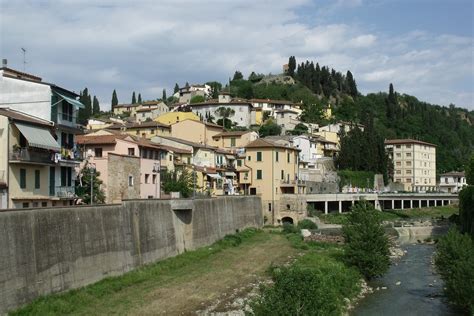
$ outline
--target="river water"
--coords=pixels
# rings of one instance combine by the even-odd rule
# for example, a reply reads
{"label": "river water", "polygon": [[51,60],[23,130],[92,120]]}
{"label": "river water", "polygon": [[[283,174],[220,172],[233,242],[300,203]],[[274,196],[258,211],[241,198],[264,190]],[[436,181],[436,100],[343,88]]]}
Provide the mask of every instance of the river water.
{"label": "river water", "polygon": [[[392,264],[387,274],[373,282],[369,284],[374,288],[374,292],[360,302],[351,315],[361,316],[380,315],[388,316],[395,315],[458,315],[447,303],[445,297],[443,297],[443,285],[441,279],[433,270],[431,263],[432,255],[435,249],[435,245],[419,244],[413,244],[413,240],[411,243],[402,244],[401,248],[408,252],[396,262]],[[380,290],[375,290],[378,286]],[[386,290],[381,288],[386,286]]]}

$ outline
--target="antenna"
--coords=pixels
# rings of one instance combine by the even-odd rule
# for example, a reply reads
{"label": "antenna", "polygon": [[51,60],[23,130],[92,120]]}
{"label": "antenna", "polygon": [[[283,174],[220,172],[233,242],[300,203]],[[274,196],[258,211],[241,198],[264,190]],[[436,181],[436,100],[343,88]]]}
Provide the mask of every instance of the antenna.
{"label": "antenna", "polygon": [[21,49],[23,53],[23,64],[24,68],[23,69],[25,73],[26,71],[26,49],[22,47]]}

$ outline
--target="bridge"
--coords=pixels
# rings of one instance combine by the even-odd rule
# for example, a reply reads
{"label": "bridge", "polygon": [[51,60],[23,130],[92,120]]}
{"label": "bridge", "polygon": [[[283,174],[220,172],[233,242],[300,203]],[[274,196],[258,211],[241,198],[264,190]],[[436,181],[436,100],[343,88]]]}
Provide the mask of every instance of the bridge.
{"label": "bridge", "polygon": [[[315,209],[322,211],[326,214],[333,212],[344,212],[349,211],[352,206],[358,203],[363,199],[373,204],[376,209],[381,210],[388,210],[429,207],[449,205],[458,201],[458,195],[447,193],[357,193],[338,193],[334,194],[315,194],[297,195],[296,200],[299,202],[295,203],[295,195],[286,194],[282,199],[286,205],[287,210],[292,206],[303,206],[305,202],[310,205]],[[281,209],[285,209],[284,204]]]}

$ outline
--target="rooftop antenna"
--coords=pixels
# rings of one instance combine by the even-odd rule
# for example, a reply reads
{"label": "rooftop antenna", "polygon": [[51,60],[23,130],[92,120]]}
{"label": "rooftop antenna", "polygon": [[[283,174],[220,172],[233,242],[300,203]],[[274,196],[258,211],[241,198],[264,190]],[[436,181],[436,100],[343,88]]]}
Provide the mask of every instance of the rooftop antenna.
{"label": "rooftop antenna", "polygon": [[22,47],[21,49],[23,53],[23,67],[24,65],[23,69],[25,73],[26,71],[26,49]]}

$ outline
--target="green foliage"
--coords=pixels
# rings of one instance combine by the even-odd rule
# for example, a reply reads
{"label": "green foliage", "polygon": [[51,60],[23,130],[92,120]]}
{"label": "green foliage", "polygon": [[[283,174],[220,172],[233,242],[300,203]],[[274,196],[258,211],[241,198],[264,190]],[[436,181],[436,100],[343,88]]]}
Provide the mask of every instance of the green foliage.
{"label": "green foliage", "polygon": [[271,119],[268,119],[259,129],[259,133],[260,137],[273,136],[282,134],[281,133],[281,127],[277,124]]}
{"label": "green foliage", "polygon": [[474,314],[474,244],[473,239],[466,234],[461,234],[456,228],[451,228],[447,234],[439,239],[437,246],[435,261],[436,266],[445,284],[445,293],[450,301],[469,312]]}
{"label": "green foliage", "polygon": [[193,174],[184,169],[179,171],[175,170],[176,171],[168,171],[161,174],[162,187],[165,193],[176,192],[180,192],[182,197],[186,198],[191,197],[193,193],[193,189],[194,181]]}
{"label": "green foliage", "polygon": [[370,171],[361,171],[343,170],[339,170],[337,173],[339,177],[339,184],[340,188],[346,185],[352,185],[352,187],[367,188],[372,188],[373,186],[375,173]]}
{"label": "green foliage", "polygon": [[213,99],[217,99],[219,94],[222,89],[222,85],[220,82],[214,81],[206,82],[206,84],[210,86],[212,91],[212,97]]}
{"label": "green foliage", "polygon": [[223,123],[223,119],[218,119],[216,122],[216,124],[222,126],[227,130],[231,130],[233,127],[235,123],[229,119],[227,118],[225,118]]}
{"label": "green foliage", "polygon": [[288,63],[288,67],[287,74],[292,77],[294,77],[295,73],[296,65],[296,61],[295,56],[290,56],[289,59]]}
{"label": "green foliage", "polygon": [[142,103],[142,99],[141,94],[140,92],[138,95],[137,103],[140,104]]}
{"label": "green foliage", "polygon": [[81,179],[76,186],[75,191],[78,197],[86,204],[90,204],[91,200],[90,190],[91,186],[91,180],[92,178],[93,196],[93,204],[101,204],[105,203],[105,193],[101,187],[103,182],[100,178],[100,172],[99,172],[91,168],[87,166],[81,170],[79,176]]}
{"label": "green foliage", "polygon": [[308,133],[308,127],[302,123],[300,123],[296,125],[293,130],[291,130],[287,131],[287,134],[294,135],[300,135]]}
{"label": "green foliage", "polygon": [[117,104],[118,106],[118,99],[117,94],[115,89],[114,88],[112,96],[111,104],[112,110]]}
{"label": "green foliage", "polygon": [[260,81],[264,78],[264,75],[262,74],[257,74],[254,72],[253,72],[249,75],[248,79],[250,82],[255,83],[259,82]]}
{"label": "green foliage", "polygon": [[254,90],[252,82],[242,79],[235,79],[231,81],[230,92],[231,94],[241,98],[250,99],[254,97]]}
{"label": "green foliage", "polygon": [[243,79],[243,75],[240,71],[236,70],[238,71],[235,71],[233,78],[233,80],[239,80]]}
{"label": "green foliage", "polygon": [[292,224],[288,223],[283,223],[282,228],[282,232],[285,234],[289,234],[298,233],[298,230],[296,226]]}
{"label": "green foliage", "polygon": [[166,102],[167,98],[167,96],[166,89],[163,89],[162,94],[162,99],[160,99],[164,102]]}
{"label": "green foliage", "polygon": [[462,190],[459,194],[459,219],[461,231],[464,233],[470,234],[473,239],[474,237],[474,185],[470,185],[462,189]]}
{"label": "green foliage", "polygon": [[175,83],[174,90],[173,89],[174,93],[180,92],[179,91],[179,87],[178,83]]}
{"label": "green foliage", "polygon": [[190,100],[190,104],[200,103],[205,102],[205,97],[200,95],[195,95],[197,96],[193,96]]}
{"label": "green foliage", "polygon": [[133,91],[132,96],[131,104],[136,104],[137,103],[136,98],[135,91]]}
{"label": "green foliage", "polygon": [[84,105],[84,108],[78,110],[77,123],[84,125],[86,125],[88,120],[92,115],[93,114],[92,105],[92,101],[91,96],[88,91],[88,88],[83,89],[80,93],[79,101]]}
{"label": "green foliage", "polygon": [[316,229],[318,228],[316,224],[312,221],[308,219],[304,219],[300,221],[299,221],[297,226],[299,230],[300,229]]}
{"label": "green foliage", "polygon": [[372,205],[365,200],[354,206],[348,216],[348,223],[344,225],[342,229],[345,240],[345,248],[344,259],[350,265],[355,266],[368,280],[383,275],[388,269],[390,264],[389,255],[389,242],[387,237],[381,224],[380,212],[376,210]]}
{"label": "green foliage", "polygon": [[465,171],[466,181],[468,185],[474,185],[474,153],[470,158],[468,163],[466,166]]}
{"label": "green foliage", "polygon": [[100,107],[99,102],[96,96],[95,97],[94,95],[93,100],[92,115],[96,115],[100,114]]}
{"label": "green foliage", "polygon": [[[217,124],[222,125],[220,126],[224,125],[224,128],[229,129],[232,127],[232,121],[228,120],[228,118],[233,116],[235,115],[235,111],[231,108],[227,107],[220,107],[215,111],[216,115],[220,116],[223,119],[218,120],[217,123]],[[224,119],[224,123],[223,121]],[[220,120],[220,124],[219,123]]]}

